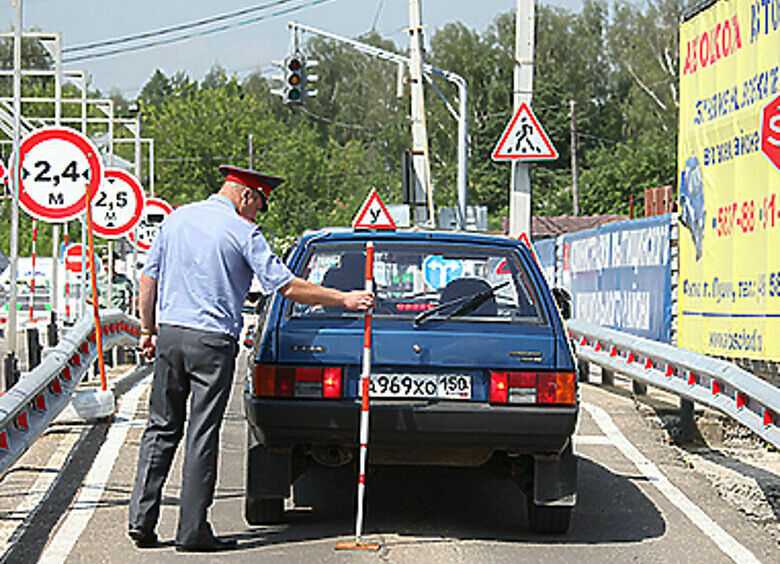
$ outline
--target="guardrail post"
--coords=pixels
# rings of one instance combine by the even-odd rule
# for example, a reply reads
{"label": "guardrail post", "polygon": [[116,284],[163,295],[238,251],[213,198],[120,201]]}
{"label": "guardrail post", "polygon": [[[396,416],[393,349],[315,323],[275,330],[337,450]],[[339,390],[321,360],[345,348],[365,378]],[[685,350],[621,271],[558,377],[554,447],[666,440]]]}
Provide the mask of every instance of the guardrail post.
{"label": "guardrail post", "polygon": [[14,385],[18,382],[20,374],[18,367],[17,359],[14,353],[8,353],[4,359],[3,368],[5,391],[9,390]]}
{"label": "guardrail post", "polygon": [[590,381],[590,365],[587,361],[583,360],[577,360],[577,370],[580,383],[586,383]]}
{"label": "guardrail post", "polygon": [[646,395],[648,388],[647,384],[640,382],[637,380],[632,380],[632,390],[635,395]]}
{"label": "guardrail post", "polygon": [[28,370],[31,370],[39,365],[41,361],[41,346],[39,340],[39,335],[37,327],[28,327],[26,330],[27,350],[28,358]]}
{"label": "guardrail post", "polygon": [[610,370],[604,369],[602,368],[601,382],[603,386],[614,386],[614,372]]}
{"label": "guardrail post", "polygon": [[51,314],[50,322],[47,326],[47,338],[48,346],[52,348],[57,346],[58,342],[57,315],[55,311],[52,311]]}
{"label": "guardrail post", "polygon": [[694,403],[691,401],[680,397],[680,418],[681,440],[684,442],[690,442],[695,438],[696,432],[696,428],[694,416]]}

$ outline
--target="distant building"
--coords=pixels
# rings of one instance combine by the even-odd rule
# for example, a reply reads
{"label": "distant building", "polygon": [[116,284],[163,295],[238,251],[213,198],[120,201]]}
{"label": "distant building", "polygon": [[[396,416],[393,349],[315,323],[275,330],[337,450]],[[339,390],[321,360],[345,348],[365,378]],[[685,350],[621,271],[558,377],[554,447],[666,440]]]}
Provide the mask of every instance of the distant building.
{"label": "distant building", "polygon": [[[615,222],[628,220],[629,218],[625,216],[613,214],[602,214],[604,215],[582,216],[577,216],[563,215],[554,217],[542,216],[538,217],[536,216],[532,217],[532,228],[531,239],[534,241],[556,237],[567,233],[571,233],[600,226],[606,224]],[[506,236],[509,231],[508,217],[502,217],[502,231]]]}

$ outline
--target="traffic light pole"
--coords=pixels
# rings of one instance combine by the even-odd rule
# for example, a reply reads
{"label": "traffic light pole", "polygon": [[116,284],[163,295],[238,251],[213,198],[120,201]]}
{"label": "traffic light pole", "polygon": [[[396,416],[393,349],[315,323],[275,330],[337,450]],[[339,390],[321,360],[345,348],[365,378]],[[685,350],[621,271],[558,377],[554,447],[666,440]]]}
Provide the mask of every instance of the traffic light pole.
{"label": "traffic light pole", "polygon": [[[440,77],[456,85],[458,89],[458,155],[457,186],[459,215],[461,229],[465,229],[465,223],[467,199],[467,163],[468,141],[467,114],[467,84],[463,77],[453,72],[440,69],[427,63],[422,63],[423,72]],[[411,58],[367,44],[297,22],[289,22],[288,26],[294,35],[298,31],[306,32],[350,45],[359,52],[388,61],[409,66],[413,63]]]}
{"label": "traffic light pole", "polygon": [[[414,223],[435,226],[435,217],[430,170],[429,148],[425,115],[423,74],[422,73],[422,54],[424,46],[421,17],[421,8],[419,0],[409,0],[409,12],[410,66],[411,115],[413,144],[411,154],[411,161],[414,172],[411,188],[414,198]],[[425,202],[421,207],[420,201]]]}

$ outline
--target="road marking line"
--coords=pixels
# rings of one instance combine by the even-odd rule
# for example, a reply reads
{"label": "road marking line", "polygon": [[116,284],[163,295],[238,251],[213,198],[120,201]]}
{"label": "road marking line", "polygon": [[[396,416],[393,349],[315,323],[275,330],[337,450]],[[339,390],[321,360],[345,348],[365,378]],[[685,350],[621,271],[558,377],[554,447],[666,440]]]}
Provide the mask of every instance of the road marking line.
{"label": "road marking line", "polygon": [[117,412],[118,424],[112,424],[102,445],[83,483],[80,494],[64,522],[41,556],[40,561],[50,563],[61,563],[66,560],[76,542],[85,529],[101,498],[108,478],[125,440],[137,410],[137,406],[141,396],[151,382],[152,376],[150,375],[137,382],[124,396]]}
{"label": "road marking line", "polygon": [[662,474],[658,467],[643,455],[625,436],[615,424],[605,410],[595,405],[583,402],[581,405],[588,411],[599,427],[622,453],[666,498],[688,517],[690,521],[706,535],[729,557],[734,561],[740,563],[761,563],[749,549],[739,543],[687,497]]}
{"label": "road marking line", "polygon": [[612,440],[608,436],[604,435],[574,435],[573,440],[574,446],[583,445],[613,445]]}
{"label": "road marking line", "polygon": [[58,473],[65,462],[73,447],[78,441],[81,435],[80,430],[69,430],[67,434],[60,440],[54,452],[44,466],[38,470],[39,475],[31,487],[14,510],[8,513],[0,524],[0,554],[4,554],[13,544],[9,542],[16,532],[26,527],[30,519],[37,511],[43,501],[47,498],[53,483],[58,479]]}

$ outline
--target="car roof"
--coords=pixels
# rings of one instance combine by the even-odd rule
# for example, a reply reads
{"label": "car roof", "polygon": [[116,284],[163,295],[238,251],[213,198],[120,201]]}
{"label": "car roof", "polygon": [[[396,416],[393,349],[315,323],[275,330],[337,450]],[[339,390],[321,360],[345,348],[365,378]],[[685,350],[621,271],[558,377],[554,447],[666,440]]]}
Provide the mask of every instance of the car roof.
{"label": "car roof", "polygon": [[418,228],[391,230],[353,230],[349,228],[337,227],[330,227],[317,230],[306,231],[302,237],[301,244],[307,244],[315,240],[333,242],[353,242],[370,240],[377,241],[413,241],[427,242],[436,241],[456,243],[483,244],[511,247],[519,246],[519,241],[502,235],[460,231],[445,231],[423,230]]}

